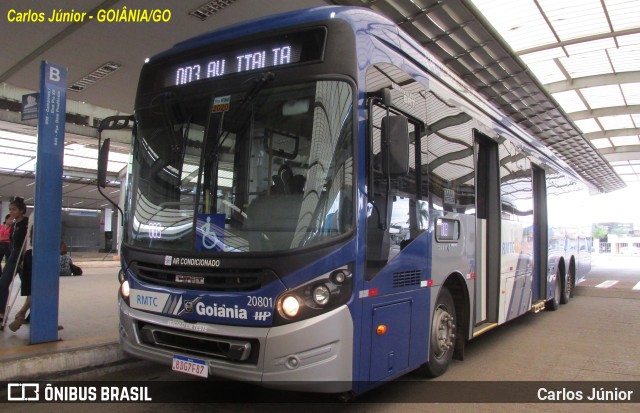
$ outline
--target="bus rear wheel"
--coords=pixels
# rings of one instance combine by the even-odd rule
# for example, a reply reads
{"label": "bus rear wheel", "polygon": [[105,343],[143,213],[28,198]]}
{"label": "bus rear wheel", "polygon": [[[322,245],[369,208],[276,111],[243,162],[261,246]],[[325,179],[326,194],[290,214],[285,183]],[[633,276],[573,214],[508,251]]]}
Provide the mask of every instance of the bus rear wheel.
{"label": "bus rear wheel", "polygon": [[420,367],[420,371],[428,377],[438,377],[446,372],[452,359],[455,347],[456,329],[456,314],[454,301],[448,289],[443,288],[438,297],[434,310],[430,333],[429,360]]}
{"label": "bus rear wheel", "polygon": [[566,275],[561,294],[560,304],[567,304],[573,294],[572,290],[573,290],[572,286],[573,280],[573,278],[570,272]]}

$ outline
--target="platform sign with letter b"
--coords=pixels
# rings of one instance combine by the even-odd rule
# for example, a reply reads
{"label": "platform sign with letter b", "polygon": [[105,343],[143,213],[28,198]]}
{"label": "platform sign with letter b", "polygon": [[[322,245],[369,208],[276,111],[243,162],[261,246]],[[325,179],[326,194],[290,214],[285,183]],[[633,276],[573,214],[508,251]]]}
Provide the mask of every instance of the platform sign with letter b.
{"label": "platform sign with letter b", "polygon": [[30,344],[58,341],[59,249],[61,226],[63,158],[66,114],[66,94],[67,70],[60,66],[42,60],[40,76],[40,91],[38,105],[38,138],[34,211],[30,219],[34,219],[32,300],[30,338]]}

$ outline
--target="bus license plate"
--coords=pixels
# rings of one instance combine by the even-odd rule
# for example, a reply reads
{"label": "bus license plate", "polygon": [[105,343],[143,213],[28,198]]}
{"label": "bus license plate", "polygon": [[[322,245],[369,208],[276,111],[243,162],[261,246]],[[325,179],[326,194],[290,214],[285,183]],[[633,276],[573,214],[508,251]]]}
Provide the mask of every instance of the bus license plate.
{"label": "bus license plate", "polygon": [[208,376],[208,369],[207,365],[205,361],[193,358],[175,355],[174,354],[172,366],[172,370],[205,378],[209,377]]}

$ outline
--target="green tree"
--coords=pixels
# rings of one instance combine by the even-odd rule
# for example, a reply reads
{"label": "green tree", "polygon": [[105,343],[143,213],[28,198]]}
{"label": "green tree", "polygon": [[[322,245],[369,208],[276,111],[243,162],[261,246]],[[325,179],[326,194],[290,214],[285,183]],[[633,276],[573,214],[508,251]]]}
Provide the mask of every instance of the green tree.
{"label": "green tree", "polygon": [[600,239],[604,238],[608,234],[607,229],[601,226],[600,226],[595,225],[592,231],[592,235],[594,239]]}

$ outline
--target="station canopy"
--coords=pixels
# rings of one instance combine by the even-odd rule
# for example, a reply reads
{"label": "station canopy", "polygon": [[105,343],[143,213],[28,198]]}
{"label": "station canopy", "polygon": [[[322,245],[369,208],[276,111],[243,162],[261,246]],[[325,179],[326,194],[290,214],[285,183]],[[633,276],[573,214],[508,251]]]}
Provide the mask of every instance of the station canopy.
{"label": "station canopy", "polygon": [[[4,44],[4,59],[0,60],[0,110],[0,179],[0,199],[19,194],[29,201],[33,199],[36,134],[35,121],[20,121],[19,101],[23,95],[37,90],[40,60],[62,63],[69,69],[69,79],[64,164],[63,206],[71,208],[104,208],[107,204],[95,187],[97,147],[96,121],[110,115],[131,113],[137,81],[144,57],[156,54],[189,37],[252,18],[294,9],[332,4],[368,7],[388,17],[470,85],[550,148],[555,154],[573,167],[590,185],[593,192],[610,192],[640,179],[640,0],[280,0],[273,2],[258,0],[184,0],[171,3],[171,22],[161,25],[127,24],[115,26],[89,21],[79,24],[42,23],[34,31],[32,25],[0,25],[0,35],[20,40]],[[129,155],[130,130],[112,137],[107,194],[115,203],[120,199],[120,184]],[[94,0],[82,3],[74,1],[75,9],[89,12],[116,4],[114,0]],[[146,7],[146,0],[130,0],[127,8]],[[0,10],[5,14],[13,6],[0,2]],[[27,2],[34,9],[49,9],[37,2]],[[132,38],[146,39],[131,43]]]}
{"label": "station canopy", "polygon": [[640,181],[640,0],[631,0],[336,0],[334,4],[365,6],[386,15],[433,54],[520,125],[531,132],[563,160],[569,164],[591,185],[594,192],[608,192],[625,187],[627,183]]}

